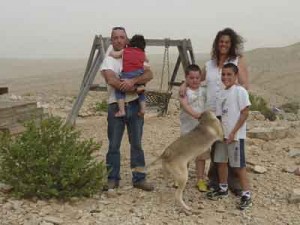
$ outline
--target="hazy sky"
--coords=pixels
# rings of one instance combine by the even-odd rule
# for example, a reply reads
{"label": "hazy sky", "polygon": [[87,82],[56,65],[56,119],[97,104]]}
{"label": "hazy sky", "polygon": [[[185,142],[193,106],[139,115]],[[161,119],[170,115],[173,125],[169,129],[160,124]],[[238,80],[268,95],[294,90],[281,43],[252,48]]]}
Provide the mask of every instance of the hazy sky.
{"label": "hazy sky", "polygon": [[259,47],[285,46],[300,41],[300,0],[294,0],[218,0],[123,0],[4,0],[0,0],[0,57],[37,58],[60,57],[84,58],[89,55],[92,42],[95,34],[101,34],[109,37],[111,27],[120,25],[126,27],[129,36],[135,33],[143,34],[147,38],[191,38],[195,52],[206,53],[210,51],[213,39],[218,31],[226,27],[232,27],[246,39],[245,48],[247,50]]}

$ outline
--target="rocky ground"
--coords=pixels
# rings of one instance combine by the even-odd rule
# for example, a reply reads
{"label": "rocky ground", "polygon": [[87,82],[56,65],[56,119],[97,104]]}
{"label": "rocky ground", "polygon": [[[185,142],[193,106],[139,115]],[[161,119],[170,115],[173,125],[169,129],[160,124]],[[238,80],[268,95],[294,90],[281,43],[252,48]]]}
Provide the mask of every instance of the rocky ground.
{"label": "rocky ground", "polygon": [[[15,199],[4,193],[0,192],[0,225],[23,224],[29,225],[74,224],[147,224],[151,225],[170,224],[247,224],[251,225],[270,224],[290,224],[300,224],[300,177],[293,172],[300,166],[300,122],[283,120],[272,122],[264,121],[259,114],[253,114],[248,122],[249,135],[252,137],[247,140],[247,153],[248,169],[253,195],[253,208],[242,212],[236,209],[235,205],[238,200],[232,193],[227,199],[219,201],[210,201],[205,198],[205,194],[198,192],[194,186],[196,181],[194,166],[191,162],[190,177],[184,195],[184,199],[195,211],[191,214],[183,213],[174,202],[174,189],[169,181],[164,178],[160,170],[154,171],[148,176],[149,180],[155,184],[155,191],[150,193],[132,188],[131,183],[131,174],[129,164],[129,146],[126,134],[125,133],[121,149],[122,155],[122,177],[120,188],[115,192],[102,193],[100,189],[98,194],[90,198],[79,199],[75,198],[68,202],[62,202],[58,200],[43,201],[38,199],[26,200]],[[154,160],[163,150],[166,146],[179,136],[179,122],[178,118],[179,108],[176,100],[172,98],[168,114],[164,117],[157,117],[151,112],[146,116],[143,143],[147,162]],[[81,130],[84,137],[88,138],[92,137],[103,144],[97,155],[100,159],[104,159],[107,149],[106,126],[107,126],[106,113],[96,111],[94,107],[96,102],[105,98],[102,94],[91,93],[87,98],[76,123],[77,128]],[[49,113],[65,117],[70,110],[72,105],[73,97],[52,95],[42,96],[8,96],[16,100],[20,99],[34,100]]]}

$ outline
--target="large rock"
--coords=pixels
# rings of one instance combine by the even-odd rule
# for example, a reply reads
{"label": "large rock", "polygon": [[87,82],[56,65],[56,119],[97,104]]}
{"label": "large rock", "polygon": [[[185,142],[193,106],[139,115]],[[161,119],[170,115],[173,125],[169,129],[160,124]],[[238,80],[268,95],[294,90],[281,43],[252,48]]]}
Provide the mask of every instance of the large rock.
{"label": "large rock", "polygon": [[5,184],[1,182],[0,183],[0,191],[4,193],[6,193],[10,192],[13,188],[12,186]]}
{"label": "large rock", "polygon": [[300,149],[290,149],[288,154],[289,154],[290,157],[295,157],[300,156]]}
{"label": "large rock", "polygon": [[257,127],[250,129],[247,134],[248,137],[251,138],[255,138],[265,140],[271,140],[280,139],[288,137],[289,133],[289,127]]}
{"label": "large rock", "polygon": [[255,165],[253,169],[254,172],[259,174],[263,174],[267,172],[267,169],[261,166],[257,165]]}
{"label": "large rock", "polygon": [[299,116],[297,114],[291,113],[284,113],[283,117],[284,117],[285,120],[290,121],[298,121],[299,120]]}
{"label": "large rock", "polygon": [[293,189],[291,193],[289,194],[288,201],[290,203],[300,203],[300,190],[299,188],[297,189]]}
{"label": "large rock", "polygon": [[55,225],[59,225],[63,223],[63,220],[60,218],[52,216],[47,216],[43,218],[44,221],[48,223],[51,223]]}
{"label": "large rock", "polygon": [[249,115],[248,120],[265,121],[266,120],[264,115],[262,114],[260,113],[262,112],[256,111],[250,111]]}

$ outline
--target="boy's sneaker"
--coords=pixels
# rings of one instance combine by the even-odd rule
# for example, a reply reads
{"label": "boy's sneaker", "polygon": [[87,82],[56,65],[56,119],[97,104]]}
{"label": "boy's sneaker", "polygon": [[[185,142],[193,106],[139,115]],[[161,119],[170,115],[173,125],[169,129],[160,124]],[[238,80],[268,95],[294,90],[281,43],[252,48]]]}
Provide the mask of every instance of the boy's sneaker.
{"label": "boy's sneaker", "polygon": [[196,185],[199,191],[202,192],[207,192],[208,191],[208,187],[206,181],[202,179],[198,181],[197,185]]}
{"label": "boy's sneaker", "polygon": [[251,198],[246,196],[242,196],[241,199],[240,203],[238,205],[238,209],[243,210],[244,210],[252,206],[252,202]]}
{"label": "boy's sneaker", "polygon": [[206,196],[207,196],[208,199],[213,200],[217,200],[221,199],[225,197],[228,197],[228,188],[226,191],[222,191],[219,187],[219,189],[208,192]]}

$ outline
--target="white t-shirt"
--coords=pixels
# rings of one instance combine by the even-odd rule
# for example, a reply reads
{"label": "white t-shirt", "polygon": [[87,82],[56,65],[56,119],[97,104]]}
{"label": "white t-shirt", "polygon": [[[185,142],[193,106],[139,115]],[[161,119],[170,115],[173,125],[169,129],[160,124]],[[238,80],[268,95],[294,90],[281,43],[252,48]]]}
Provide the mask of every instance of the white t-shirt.
{"label": "white t-shirt", "polygon": [[[206,88],[204,87],[199,87],[198,89],[194,90],[187,88],[187,92],[186,92],[188,104],[197,112],[201,113],[205,110],[206,96]],[[180,125],[181,135],[182,135],[187,133],[193,129],[199,124],[198,120],[194,118],[190,115],[184,110],[182,109],[180,113],[180,119],[181,127]]]}
{"label": "white t-shirt", "polygon": [[[122,69],[122,60],[121,58],[117,59],[110,56],[108,54],[111,50],[113,48],[108,48],[106,55],[101,65],[100,69],[101,73],[103,70],[113,70],[111,71],[115,72],[115,76],[119,78],[119,74],[121,73]],[[110,85],[107,85],[108,101],[109,104],[117,102],[115,94],[115,88]],[[125,102],[129,102],[134,100],[138,98],[138,95],[135,93],[126,93],[125,98]]]}
{"label": "white t-shirt", "polygon": [[[249,99],[249,95],[245,88],[241,86],[237,85],[233,85],[232,87],[226,90],[226,89],[223,90],[221,96],[220,102],[217,107],[217,112],[215,113],[219,116],[221,115],[222,119],[222,123],[224,132],[224,137],[227,138],[235,126],[240,116],[240,112],[248,106],[252,105],[251,104]],[[246,137],[246,122],[245,122],[236,133],[235,140],[241,139],[245,139]]]}
{"label": "white t-shirt", "polygon": [[[216,113],[216,107],[219,97],[221,93],[224,88],[224,86],[221,80],[221,70],[222,69],[217,66],[216,60],[210,60],[205,63],[206,73],[207,96],[207,108],[215,113]],[[234,59],[225,61],[224,64],[231,63],[235,64],[237,67],[238,63],[238,56]]]}

